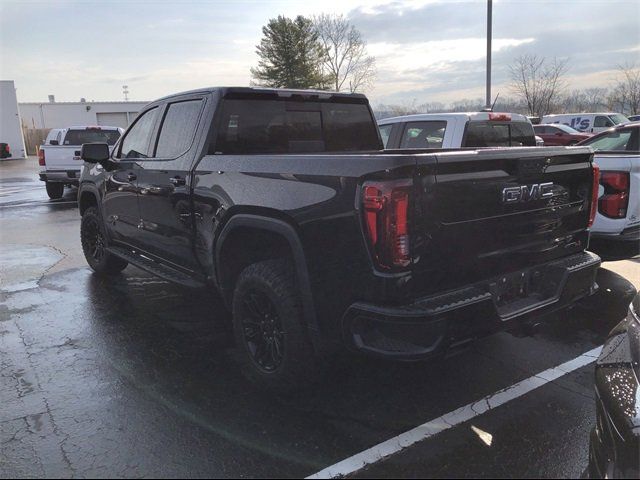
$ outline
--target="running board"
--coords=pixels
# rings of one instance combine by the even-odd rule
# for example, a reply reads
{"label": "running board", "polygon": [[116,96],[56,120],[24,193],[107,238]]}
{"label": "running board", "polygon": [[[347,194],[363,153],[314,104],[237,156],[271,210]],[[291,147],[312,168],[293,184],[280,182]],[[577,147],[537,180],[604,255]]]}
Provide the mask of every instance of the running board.
{"label": "running board", "polygon": [[124,248],[113,246],[109,246],[108,252],[126,261],[133,265],[157,276],[168,281],[182,285],[191,288],[201,288],[207,285],[203,282],[199,281],[186,274],[164,264],[155,261],[143,255],[134,253]]}

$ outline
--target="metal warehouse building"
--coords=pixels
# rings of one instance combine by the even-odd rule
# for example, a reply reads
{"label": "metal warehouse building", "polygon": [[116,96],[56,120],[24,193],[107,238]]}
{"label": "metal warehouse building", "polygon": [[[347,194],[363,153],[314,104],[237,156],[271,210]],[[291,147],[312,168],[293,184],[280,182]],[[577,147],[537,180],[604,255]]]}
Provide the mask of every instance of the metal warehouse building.
{"label": "metal warehouse building", "polygon": [[47,103],[19,103],[19,109],[23,127],[39,129],[64,128],[73,125],[96,125],[115,126],[125,128],[130,124],[140,110],[147,102],[59,102],[51,101]]}
{"label": "metal warehouse building", "polygon": [[98,125],[113,126],[125,128],[134,120],[137,114],[148,102],[121,101],[117,102],[88,102],[83,100],[78,102],[56,102],[52,95],[47,103],[27,102],[18,104],[19,111],[27,150],[29,154],[35,154],[38,145],[42,144],[49,130],[53,128],[62,128],[81,125]]}

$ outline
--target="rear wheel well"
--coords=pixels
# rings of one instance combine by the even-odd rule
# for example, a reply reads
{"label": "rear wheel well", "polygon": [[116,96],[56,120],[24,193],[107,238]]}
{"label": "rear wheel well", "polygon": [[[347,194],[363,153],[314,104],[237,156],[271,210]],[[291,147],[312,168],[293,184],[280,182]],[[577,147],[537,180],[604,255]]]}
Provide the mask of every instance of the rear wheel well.
{"label": "rear wheel well", "polygon": [[260,228],[243,226],[235,227],[225,238],[219,252],[218,279],[225,300],[230,306],[236,282],[241,272],[247,267],[252,264],[266,260],[286,258],[293,262],[293,255],[290,244],[284,236],[276,232]]}
{"label": "rear wheel well", "polygon": [[79,207],[81,216],[89,207],[98,205],[97,199],[94,193],[87,191],[81,193],[79,200]]}

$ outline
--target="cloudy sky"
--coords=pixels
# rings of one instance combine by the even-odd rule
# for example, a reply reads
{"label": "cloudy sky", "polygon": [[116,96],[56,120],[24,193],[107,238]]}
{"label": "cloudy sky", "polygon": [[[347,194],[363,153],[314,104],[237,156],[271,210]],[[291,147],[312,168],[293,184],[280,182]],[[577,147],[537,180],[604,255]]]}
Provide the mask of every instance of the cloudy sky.
{"label": "cloudy sky", "polygon": [[[444,102],[484,97],[486,1],[426,0],[397,1],[329,0],[230,1],[102,0],[68,1],[0,0],[0,79],[15,79],[19,101],[45,101],[50,93],[59,101],[122,99],[122,85],[128,84],[132,100],[150,100],[170,93],[204,86],[249,84],[249,69],[256,64],[255,46],[261,39],[261,28],[272,16],[339,12],[347,16],[368,42],[369,52],[377,57],[378,72],[374,87],[367,92],[373,103]],[[507,66],[518,54],[529,53],[569,59],[568,79],[572,87],[608,86],[615,78],[617,65],[634,62],[640,64],[640,0],[494,0],[494,93],[507,94]]]}

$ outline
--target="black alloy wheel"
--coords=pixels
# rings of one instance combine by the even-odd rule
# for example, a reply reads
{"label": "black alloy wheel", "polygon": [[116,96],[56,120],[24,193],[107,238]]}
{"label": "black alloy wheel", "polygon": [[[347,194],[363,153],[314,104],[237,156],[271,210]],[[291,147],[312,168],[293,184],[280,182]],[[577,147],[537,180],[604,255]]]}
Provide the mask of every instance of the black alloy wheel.
{"label": "black alloy wheel", "polygon": [[86,249],[86,251],[96,263],[100,263],[105,254],[105,248],[104,239],[97,218],[92,217],[87,219],[87,220],[83,226],[82,233],[82,242]]}
{"label": "black alloy wheel", "polygon": [[279,316],[276,307],[267,294],[256,289],[252,289],[246,293],[242,300],[243,310],[241,320],[247,349],[256,365],[265,372],[273,372],[279,368],[284,359],[285,333]]}

